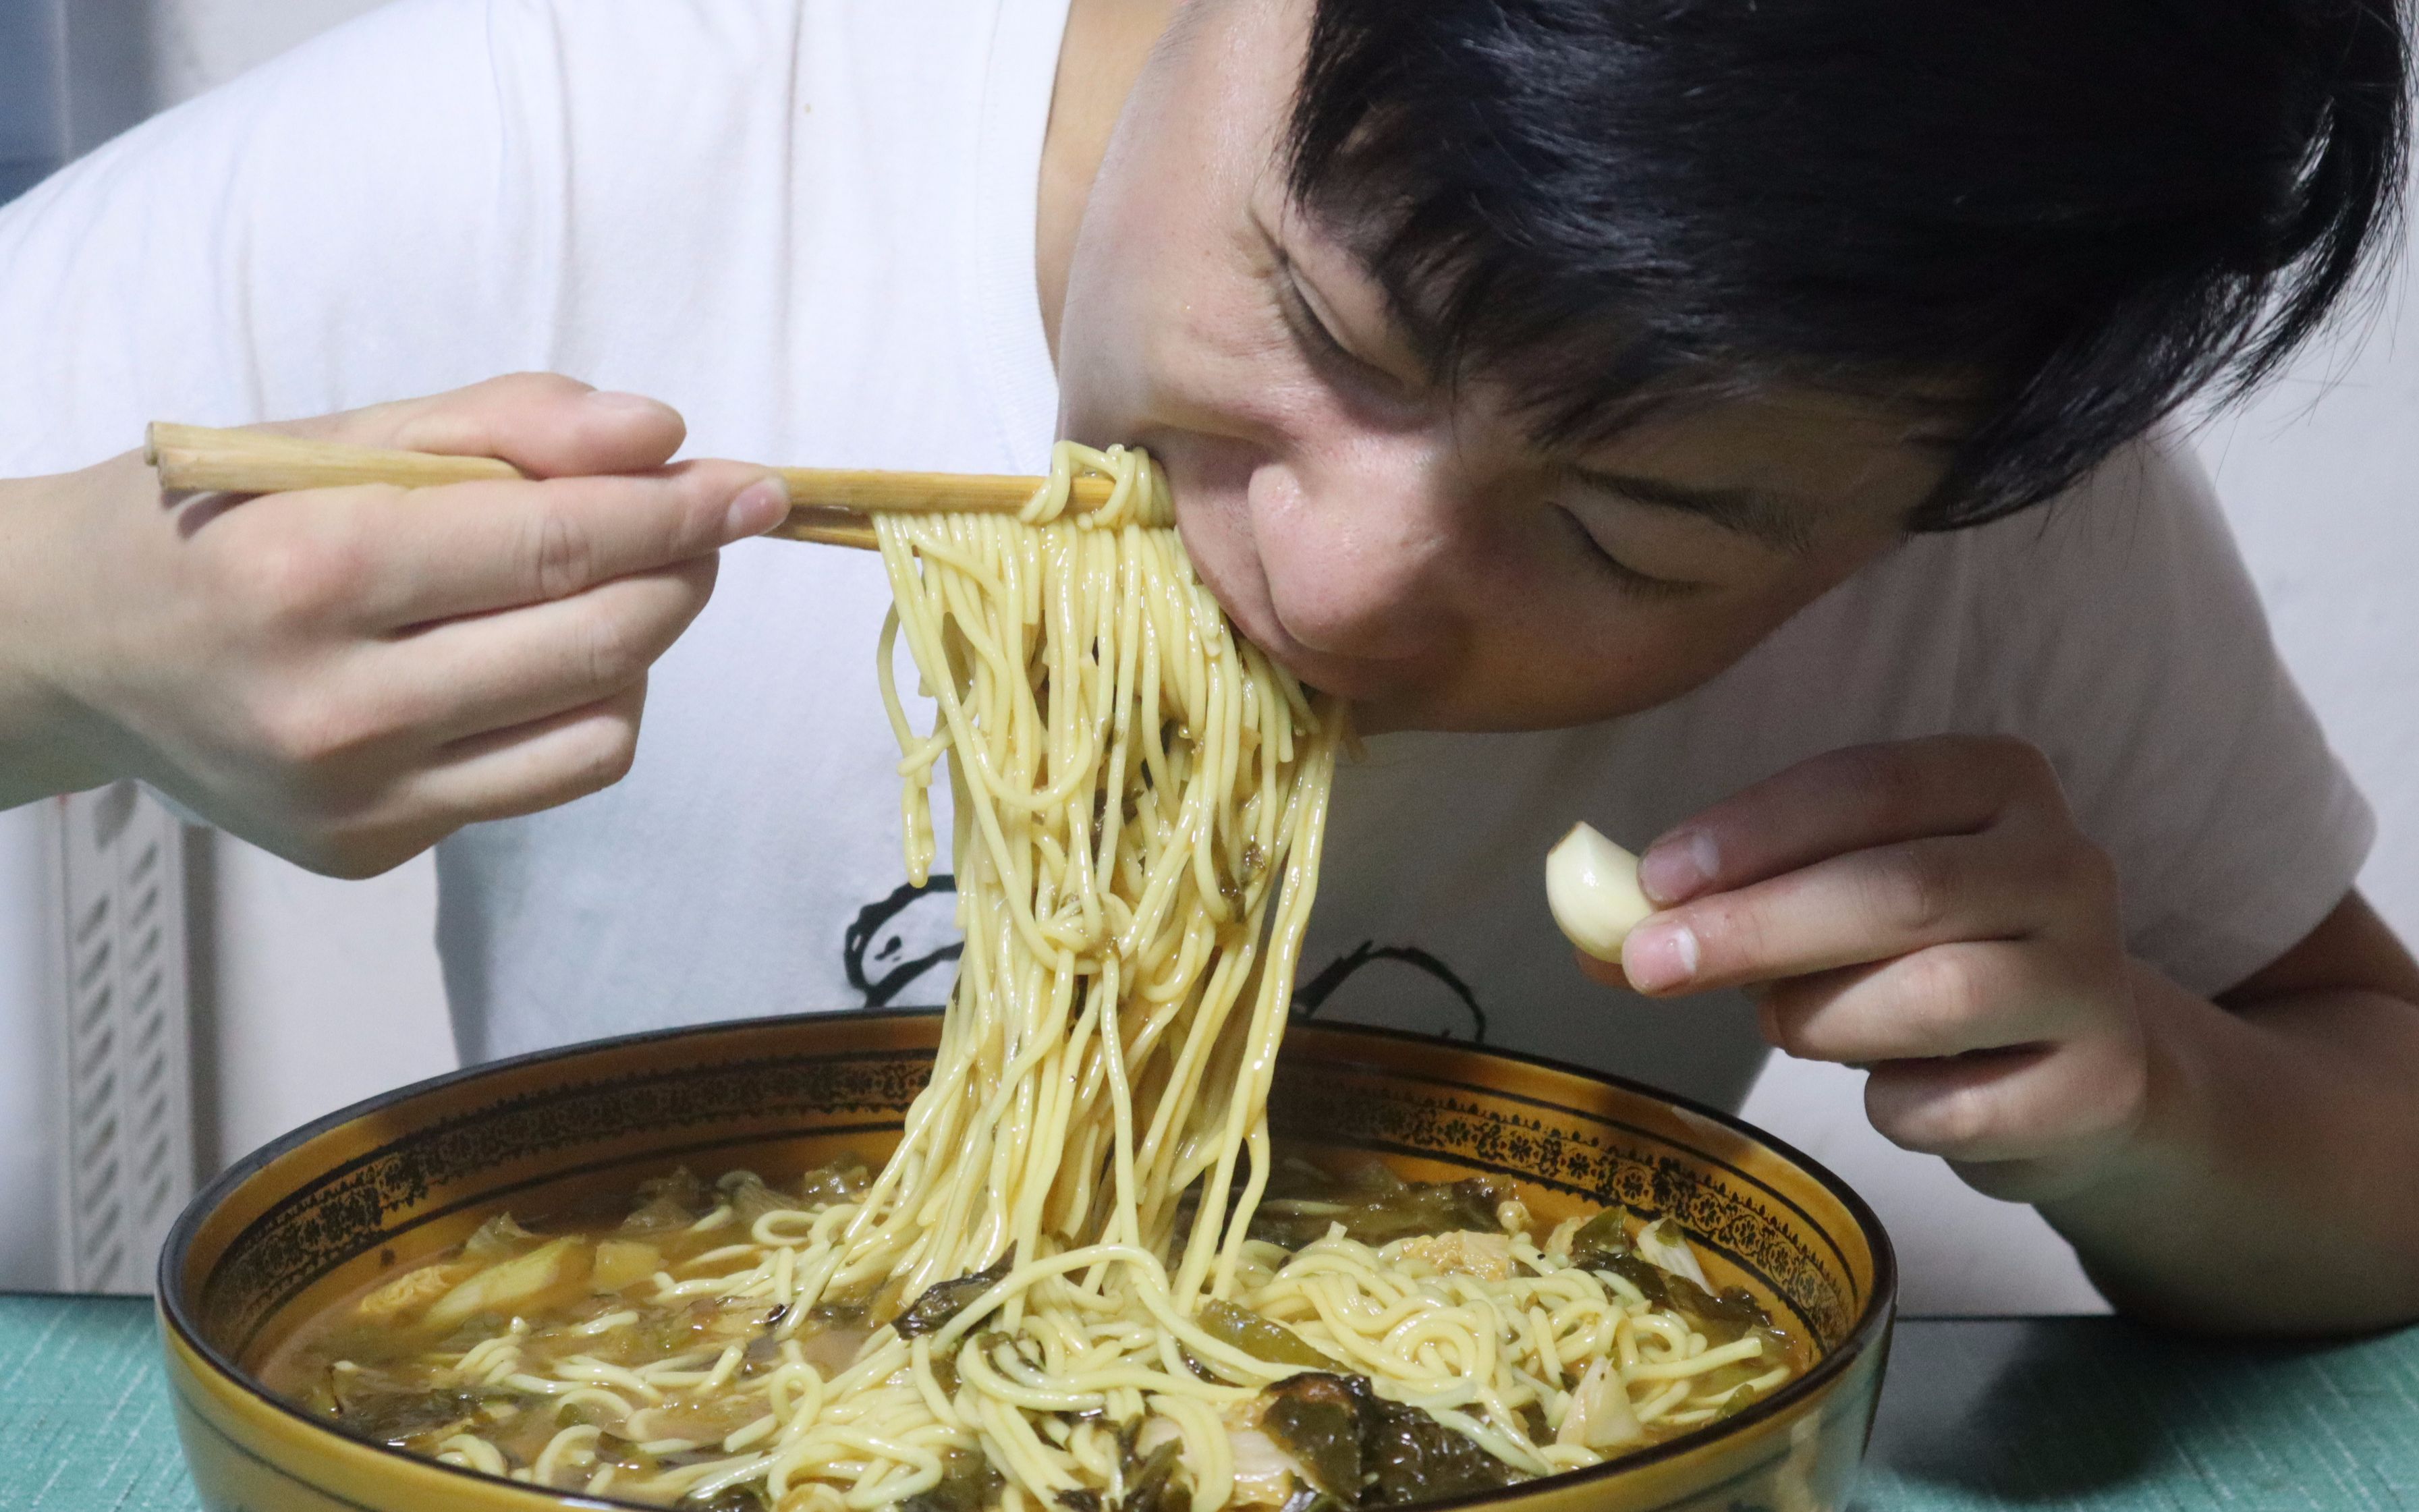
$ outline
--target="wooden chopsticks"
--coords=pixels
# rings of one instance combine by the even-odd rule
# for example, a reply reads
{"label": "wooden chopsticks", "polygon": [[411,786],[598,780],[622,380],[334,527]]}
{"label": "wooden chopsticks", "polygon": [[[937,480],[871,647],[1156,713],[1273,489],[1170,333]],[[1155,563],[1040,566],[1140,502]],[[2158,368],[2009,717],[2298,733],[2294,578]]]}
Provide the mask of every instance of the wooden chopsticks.
{"label": "wooden chopsticks", "polygon": [[[470,482],[519,480],[526,475],[501,459],[376,449],[249,430],[216,429],[160,423],[149,427],[146,459],[158,471],[163,491],[259,494],[371,485],[423,487]],[[1012,512],[1022,509],[1046,480],[1038,477],[845,470],[779,469],[793,502],[789,519],[769,533],[775,537],[868,549],[878,548],[869,516],[878,513]],[[1114,485],[1102,477],[1078,477],[1072,484],[1076,509],[1096,509],[1105,504]]]}

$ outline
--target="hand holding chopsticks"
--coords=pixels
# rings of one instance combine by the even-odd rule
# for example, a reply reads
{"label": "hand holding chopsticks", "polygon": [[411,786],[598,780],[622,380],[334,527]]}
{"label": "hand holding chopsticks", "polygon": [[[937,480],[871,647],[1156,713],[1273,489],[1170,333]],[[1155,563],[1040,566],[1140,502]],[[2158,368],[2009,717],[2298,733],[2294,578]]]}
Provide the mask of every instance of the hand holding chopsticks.
{"label": "hand holding chopsticks", "polygon": [[[249,430],[223,430],[162,423],[150,426],[146,455],[165,491],[259,494],[371,485],[419,487],[524,478],[526,474],[501,459],[370,448]],[[1046,480],[1037,477],[844,470],[779,469],[792,499],[789,519],[767,533],[779,538],[871,549],[877,545],[869,516],[879,513],[1013,512],[1021,510]],[[1076,505],[1095,509],[1106,501],[1113,485],[1106,478],[1078,477],[1073,484]]]}
{"label": "hand holding chopsticks", "polygon": [[[53,478],[0,481],[0,806],[138,776],[254,844],[331,875],[367,876],[390,868],[466,825],[532,813],[614,784],[634,761],[652,672],[709,605],[728,545],[778,529],[793,538],[873,546],[873,507],[1017,509],[1040,487],[1036,482],[802,472],[777,479],[767,468],[708,458],[674,465],[686,427],[668,407],[547,375],[520,375],[324,420],[311,428],[346,444],[282,434],[156,427],[148,450]],[[683,677],[791,675],[797,649],[748,617],[761,596],[727,617]],[[755,710],[732,700],[726,717],[746,722]]]}

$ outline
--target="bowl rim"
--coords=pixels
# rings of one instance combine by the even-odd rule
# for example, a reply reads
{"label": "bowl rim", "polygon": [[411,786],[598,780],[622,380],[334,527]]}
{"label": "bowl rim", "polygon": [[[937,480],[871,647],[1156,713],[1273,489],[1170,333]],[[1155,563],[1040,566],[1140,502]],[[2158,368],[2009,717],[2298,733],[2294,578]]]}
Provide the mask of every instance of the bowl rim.
{"label": "bowl rim", "polygon": [[[810,1021],[903,1021],[939,1019],[945,1010],[880,1008],[768,1014],[653,1029],[585,1041],[470,1065],[376,1094],[310,1121],[268,1142],[232,1164],[191,1199],[168,1232],[155,1270],[155,1304],[164,1324],[189,1351],[252,1399],[341,1444],[496,1489],[508,1488],[550,1498],[559,1505],[609,1512],[665,1512],[655,1504],[531,1487],[348,1435],[282,1399],[202,1336],[190,1315],[182,1283],[183,1262],[202,1227],[234,1191],[286,1154],[347,1123],[405,1101],[481,1078],[584,1055]],[[1703,1427],[1589,1468],[1519,1483],[1510,1490],[1551,1481],[1576,1488],[1672,1460],[1765,1421],[1820,1392],[1883,1341],[1894,1319],[1899,1278],[1894,1246],[1876,1211],[1844,1180],[1803,1151],[1726,1111],[1629,1077],[1549,1057],[1385,1026],[1298,1017],[1287,1028],[1424,1046],[1446,1045],[1609,1086],[1679,1109],[1762,1145],[1806,1173],[1845,1209],[1872,1249],[1873,1276],[1862,1309],[1838,1344],[1804,1374],[1720,1424],[1718,1434]],[[1487,1506],[1508,1493],[1498,1489],[1415,1504],[1439,1512]]]}

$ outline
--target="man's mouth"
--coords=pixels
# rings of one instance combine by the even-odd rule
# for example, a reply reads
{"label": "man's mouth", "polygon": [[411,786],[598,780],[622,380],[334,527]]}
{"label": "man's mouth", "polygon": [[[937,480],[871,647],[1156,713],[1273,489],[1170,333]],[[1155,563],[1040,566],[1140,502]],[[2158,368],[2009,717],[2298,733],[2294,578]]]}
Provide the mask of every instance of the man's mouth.
{"label": "man's mouth", "polygon": [[1305,646],[1284,627],[1281,616],[1262,600],[1239,615],[1234,605],[1222,596],[1231,621],[1242,636],[1309,689],[1357,703],[1400,693],[1403,678],[1401,668],[1327,655]]}
{"label": "man's mouth", "polygon": [[1196,540],[1190,529],[1183,532],[1194,570],[1241,635],[1308,688],[1356,703],[1399,698],[1405,692],[1409,671],[1407,664],[1333,655],[1316,650],[1292,634],[1275,604],[1266,576],[1249,547],[1221,539]]}

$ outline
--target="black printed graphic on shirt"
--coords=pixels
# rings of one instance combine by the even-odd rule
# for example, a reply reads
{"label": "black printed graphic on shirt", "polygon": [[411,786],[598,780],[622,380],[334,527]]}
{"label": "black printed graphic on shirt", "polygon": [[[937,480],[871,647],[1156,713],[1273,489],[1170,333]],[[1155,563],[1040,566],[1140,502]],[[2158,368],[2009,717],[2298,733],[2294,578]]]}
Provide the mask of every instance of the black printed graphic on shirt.
{"label": "black printed graphic on shirt", "polygon": [[954,876],[939,873],[921,887],[904,883],[885,898],[863,907],[843,934],[843,967],[849,986],[864,994],[866,1009],[941,1006],[938,993],[928,1002],[901,1002],[901,995],[938,966],[956,960],[963,951],[956,922]]}
{"label": "black printed graphic on shirt", "polygon": [[[1450,964],[1424,948],[1364,941],[1296,985],[1293,1016],[1376,1023],[1482,1043],[1487,1040],[1488,1021],[1473,989]],[[920,887],[906,883],[861,909],[843,935],[843,969],[850,987],[863,994],[866,1009],[940,1006],[937,989],[907,999],[909,990],[963,952],[956,920],[954,876],[941,874]]]}
{"label": "black printed graphic on shirt", "polygon": [[[1371,1022],[1483,1044],[1487,1039],[1487,1018],[1473,990],[1445,961],[1421,947],[1364,942],[1295,987],[1294,1017],[1309,1020],[1334,1006],[1347,1010],[1329,1017]],[[1371,972],[1347,1004],[1334,1003],[1338,992],[1371,967],[1392,965],[1411,968],[1409,980],[1399,969]]]}

